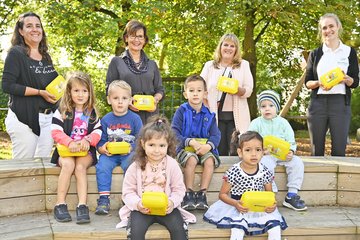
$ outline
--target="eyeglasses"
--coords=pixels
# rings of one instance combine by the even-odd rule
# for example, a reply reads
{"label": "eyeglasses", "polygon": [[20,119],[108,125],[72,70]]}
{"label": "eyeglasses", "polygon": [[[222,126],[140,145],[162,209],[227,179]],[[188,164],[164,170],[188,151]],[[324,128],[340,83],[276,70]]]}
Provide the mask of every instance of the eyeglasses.
{"label": "eyeglasses", "polygon": [[132,40],[138,39],[139,40],[144,40],[144,36],[142,35],[136,35],[138,36],[134,35],[129,36],[129,39]]}

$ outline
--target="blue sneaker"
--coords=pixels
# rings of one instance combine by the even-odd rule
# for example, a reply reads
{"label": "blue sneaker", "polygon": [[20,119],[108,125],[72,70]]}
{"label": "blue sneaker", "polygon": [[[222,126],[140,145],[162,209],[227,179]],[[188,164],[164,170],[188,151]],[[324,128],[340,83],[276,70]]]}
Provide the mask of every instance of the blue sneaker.
{"label": "blue sneaker", "polygon": [[283,201],[283,206],[287,207],[296,211],[303,211],[307,209],[307,206],[306,206],[304,201],[300,199],[300,196],[296,194],[294,196],[290,197],[286,196],[284,202]]}
{"label": "blue sneaker", "polygon": [[194,191],[190,190],[189,192],[186,192],[182,202],[181,205],[182,208],[188,211],[191,211],[196,209],[196,196]]}
{"label": "blue sneaker", "polygon": [[99,197],[101,198],[97,199],[97,207],[95,213],[95,214],[100,215],[107,215],[109,213],[110,209],[110,200],[109,198],[105,198]]}

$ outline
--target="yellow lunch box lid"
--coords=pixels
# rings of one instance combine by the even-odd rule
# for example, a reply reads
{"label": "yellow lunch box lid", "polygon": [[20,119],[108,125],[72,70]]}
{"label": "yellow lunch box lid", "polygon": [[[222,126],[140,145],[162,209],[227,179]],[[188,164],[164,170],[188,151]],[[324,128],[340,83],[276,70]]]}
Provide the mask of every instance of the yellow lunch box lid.
{"label": "yellow lunch box lid", "polygon": [[60,144],[58,144],[56,145],[59,155],[62,157],[72,157],[77,156],[82,157],[87,155],[88,153],[88,151],[71,152],[70,151],[68,147],[64,145]]}
{"label": "yellow lunch box lid", "polygon": [[290,150],[290,143],[278,137],[272,136],[273,135],[268,135],[263,137],[263,143],[264,149],[269,151],[271,155],[272,155],[281,160],[286,160],[286,157]]}
{"label": "yellow lunch box lid", "polygon": [[46,91],[47,91],[56,97],[56,100],[58,100],[63,96],[65,89],[66,84],[66,80],[60,75],[58,75],[51,83],[50,82],[46,88],[45,87]]}
{"label": "yellow lunch box lid", "polygon": [[238,89],[238,80],[236,79],[223,76],[221,76],[218,80],[217,85],[217,89],[220,91],[228,93],[233,94],[237,93]]}
{"label": "yellow lunch box lid", "polygon": [[163,192],[147,192],[149,191],[142,193],[142,203],[144,207],[149,209],[150,211],[149,215],[155,215],[164,216],[166,215],[166,211],[168,204],[168,196]]}
{"label": "yellow lunch box lid", "polygon": [[276,201],[275,198],[275,193],[270,191],[248,191],[244,193],[243,192],[241,199],[242,203],[242,207],[243,206],[249,209],[249,211],[256,212],[264,212],[266,207],[268,207],[273,206]]}
{"label": "yellow lunch box lid", "polygon": [[323,85],[328,88],[332,87],[340,83],[343,79],[345,75],[341,69],[342,68],[337,67],[333,69],[324,74],[320,77],[320,80]]}
{"label": "yellow lunch box lid", "polygon": [[134,95],[133,97],[134,103],[133,103],[136,108],[140,110],[147,111],[151,111],[155,109],[155,100],[153,96],[151,95]]}
{"label": "yellow lunch box lid", "polygon": [[[206,138],[195,138],[195,140],[202,144],[206,144],[208,139]],[[183,149],[186,151],[191,152],[195,152],[195,149],[191,146],[187,146]]]}
{"label": "yellow lunch box lid", "polygon": [[130,144],[127,142],[109,142],[107,145],[107,149],[110,154],[128,154],[130,151]]}

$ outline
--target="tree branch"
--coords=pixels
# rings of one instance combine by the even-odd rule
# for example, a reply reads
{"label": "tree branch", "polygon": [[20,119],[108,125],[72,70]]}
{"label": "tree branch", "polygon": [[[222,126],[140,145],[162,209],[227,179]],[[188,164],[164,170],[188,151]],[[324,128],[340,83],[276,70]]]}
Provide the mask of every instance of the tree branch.
{"label": "tree branch", "polygon": [[269,19],[269,20],[261,30],[257,36],[256,37],[254,41],[256,42],[254,43],[257,43],[265,32],[269,25],[270,25],[272,18]]}

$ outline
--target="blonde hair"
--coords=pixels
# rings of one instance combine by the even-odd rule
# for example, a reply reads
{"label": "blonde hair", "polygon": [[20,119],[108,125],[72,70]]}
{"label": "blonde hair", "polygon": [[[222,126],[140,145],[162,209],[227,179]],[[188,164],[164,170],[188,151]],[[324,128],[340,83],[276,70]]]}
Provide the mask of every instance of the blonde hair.
{"label": "blonde hair", "polygon": [[234,43],[235,45],[236,52],[235,53],[232,62],[232,67],[234,68],[238,68],[240,67],[242,58],[241,59],[240,45],[239,40],[236,35],[231,33],[227,33],[222,36],[220,40],[214,53],[214,59],[213,63],[215,68],[220,68],[220,63],[222,58],[221,51],[221,47],[224,41],[230,41]]}
{"label": "blonde hair", "polygon": [[72,99],[71,95],[71,91],[74,83],[80,84],[86,87],[89,93],[89,97],[88,101],[84,105],[84,114],[90,116],[93,109],[96,113],[96,117],[95,122],[98,118],[98,113],[95,105],[96,103],[96,99],[93,85],[91,79],[89,75],[83,72],[79,71],[75,71],[73,72],[68,72],[66,75],[66,79],[67,81],[64,94],[60,102],[59,109],[62,115],[63,119],[72,118],[73,113],[75,106],[75,104]]}
{"label": "blonde hair", "polygon": [[108,96],[110,96],[113,91],[114,93],[115,88],[120,88],[124,90],[127,90],[130,96],[132,95],[132,90],[130,85],[126,82],[122,80],[116,80],[112,81],[109,85],[108,90]]}
{"label": "blonde hair", "polygon": [[332,13],[327,13],[320,17],[318,25],[318,37],[321,42],[323,42],[324,41],[322,37],[322,28],[321,23],[324,19],[328,18],[332,18],[334,19],[336,23],[339,28],[338,33],[340,39],[341,33],[342,35],[343,29],[342,24],[339,18],[336,14]]}

